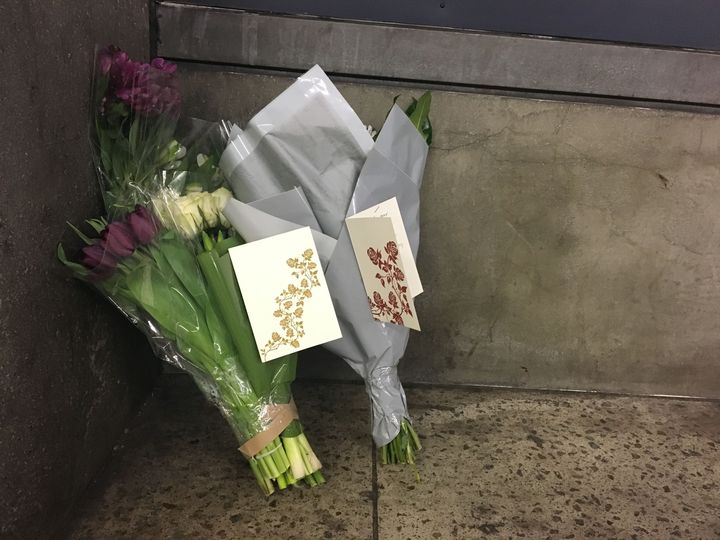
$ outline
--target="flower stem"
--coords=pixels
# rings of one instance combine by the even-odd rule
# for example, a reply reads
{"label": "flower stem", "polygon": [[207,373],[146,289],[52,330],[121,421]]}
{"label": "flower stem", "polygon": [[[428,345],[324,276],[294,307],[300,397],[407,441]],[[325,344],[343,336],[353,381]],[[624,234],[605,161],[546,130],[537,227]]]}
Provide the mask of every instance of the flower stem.
{"label": "flower stem", "polygon": [[323,485],[326,481],[320,470],[316,470],[312,475],[312,476],[318,485]]}
{"label": "flower stem", "polygon": [[280,435],[272,441],[260,452],[249,460],[250,467],[260,488],[267,497],[277,489],[284,490],[289,486],[296,485],[298,481],[304,479],[307,485],[314,487],[325,483],[325,478],[319,470],[322,466],[309,443],[300,423],[296,421]]}
{"label": "flower stem", "polygon": [[412,425],[406,418],[402,420],[398,435],[389,443],[379,449],[380,457],[381,464],[415,464],[416,455],[422,448],[419,438]]}

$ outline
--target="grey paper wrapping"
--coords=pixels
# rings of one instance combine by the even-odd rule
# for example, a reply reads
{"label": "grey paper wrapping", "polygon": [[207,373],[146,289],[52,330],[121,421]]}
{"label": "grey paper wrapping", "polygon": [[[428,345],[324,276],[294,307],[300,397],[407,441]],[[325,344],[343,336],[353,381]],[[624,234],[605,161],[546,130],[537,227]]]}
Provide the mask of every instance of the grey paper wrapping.
{"label": "grey paper wrapping", "polygon": [[[428,150],[426,143],[401,109],[393,107],[372,149],[367,153],[365,143],[356,129],[339,136],[343,144],[317,145],[323,137],[343,133],[344,127],[325,131],[318,137],[304,138],[318,128],[317,118],[323,118],[320,108],[328,108],[328,102],[317,101],[318,108],[314,114],[293,116],[294,127],[275,131],[273,138],[278,140],[268,144],[275,149],[293,147],[293,152],[268,152],[262,155],[255,153],[264,139],[240,145],[231,141],[221,162],[237,198],[254,202],[249,205],[232,200],[225,209],[225,216],[248,242],[310,224],[307,203],[325,234],[314,235],[343,335],[342,339],[326,344],[326,348],[343,358],[365,381],[373,412],[373,437],[378,447],[387,444],[398,434],[402,419],[408,417],[405,395],[397,374],[397,365],[407,346],[409,330],[403,327],[378,322],[373,319],[344,221],[346,217],[396,196],[414,255],[417,251],[419,239],[419,191]],[[303,155],[312,144],[313,162],[353,163],[351,167],[331,167],[332,176],[314,176],[311,167],[303,170],[292,161],[305,159]],[[303,191],[319,191],[321,195],[302,197]],[[254,163],[252,173],[242,163]],[[346,143],[354,139],[355,148]],[[302,186],[299,196],[296,186]]]}
{"label": "grey paper wrapping", "polygon": [[322,232],[318,222],[301,187],[298,186],[289,191],[277,194],[270,197],[252,202],[249,206],[275,217],[298,224],[301,227],[309,227],[315,231]]}
{"label": "grey paper wrapping", "polygon": [[[234,228],[246,242],[251,242],[304,227],[309,226],[324,270],[327,266],[336,246],[336,240],[322,233],[312,223],[317,223],[312,212],[308,206],[303,205],[304,198],[300,189],[296,189],[250,204],[243,203],[232,198],[225,207],[223,213]],[[282,216],[298,219],[298,221],[289,221]],[[261,207],[268,211],[263,211],[257,207]],[[306,209],[303,216],[302,208]]]}
{"label": "grey paper wrapping", "polygon": [[316,65],[296,81],[252,119],[244,131],[236,131],[237,135],[231,139],[220,161],[220,166],[229,180],[236,198],[247,202],[259,200],[301,185],[323,231],[334,238],[339,235],[353,190],[354,184],[373,142],[360,120],[321,69]]}
{"label": "grey paper wrapping", "polygon": [[[371,402],[373,423],[372,427],[373,437],[378,447],[387,444],[397,435],[402,418],[409,418],[403,389],[397,374],[397,365],[405,350],[409,331],[404,327],[376,322],[371,316],[365,291],[347,230],[344,226],[337,241],[314,230],[313,237],[316,244],[343,337],[322,346],[342,357],[365,381],[367,391]],[[254,241],[302,227],[299,223],[282,219],[297,214],[297,208],[287,206],[289,191],[251,204],[246,204],[234,199],[230,200],[224,210],[225,216],[239,234],[248,242]],[[258,203],[265,208],[266,213],[254,207]]]}
{"label": "grey paper wrapping", "polygon": [[[366,381],[366,389],[371,400],[373,415],[372,435],[377,446],[384,446],[397,436],[403,418],[409,418],[404,391],[397,374],[398,363],[405,351],[410,331],[405,327],[375,321],[370,313],[367,297],[346,227],[343,227],[326,272],[326,277],[344,338],[323,345],[330,351],[342,357]],[[348,217],[396,196],[409,239],[413,255],[417,256],[419,241],[419,194],[428,148],[422,137],[399,107],[394,106],[387,118],[374,147],[370,152],[358,179],[348,211]]]}

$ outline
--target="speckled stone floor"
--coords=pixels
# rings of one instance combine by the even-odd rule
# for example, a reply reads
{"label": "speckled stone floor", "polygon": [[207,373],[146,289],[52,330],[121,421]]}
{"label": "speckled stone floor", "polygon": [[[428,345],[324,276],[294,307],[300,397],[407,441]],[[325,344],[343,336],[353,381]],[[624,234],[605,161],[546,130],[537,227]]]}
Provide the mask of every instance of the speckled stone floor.
{"label": "speckled stone floor", "polygon": [[324,464],[328,483],[319,489],[297,489],[265,499],[257,490],[227,426],[184,375],[165,375],[157,392],[128,430],[107,470],[97,479],[78,508],[68,539],[118,539],[251,538],[302,539],[583,538],[720,539],[720,404],[709,402],[510,391],[418,387],[408,389],[408,400],[425,447],[418,465],[419,483],[412,469],[380,466],[373,459],[363,386],[346,383],[298,383],[295,394],[308,435]]}

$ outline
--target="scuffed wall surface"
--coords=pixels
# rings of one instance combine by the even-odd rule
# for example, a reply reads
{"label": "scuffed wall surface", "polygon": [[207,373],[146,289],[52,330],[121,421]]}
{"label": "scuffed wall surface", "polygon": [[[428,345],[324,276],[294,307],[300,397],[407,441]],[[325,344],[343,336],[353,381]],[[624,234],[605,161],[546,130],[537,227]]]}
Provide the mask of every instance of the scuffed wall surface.
{"label": "scuffed wall surface", "polygon": [[66,275],[54,258],[55,246],[63,237],[66,219],[76,223],[101,212],[101,203],[91,163],[88,102],[95,45],[114,42],[136,55],[148,56],[148,8],[146,0],[47,1],[31,0],[0,3],[0,43],[2,70],[0,81],[0,254],[0,340],[2,347],[0,378],[0,538],[45,538],[59,533],[76,498],[108,456],[129,415],[138,408],[159,370],[140,334],[95,293]]}

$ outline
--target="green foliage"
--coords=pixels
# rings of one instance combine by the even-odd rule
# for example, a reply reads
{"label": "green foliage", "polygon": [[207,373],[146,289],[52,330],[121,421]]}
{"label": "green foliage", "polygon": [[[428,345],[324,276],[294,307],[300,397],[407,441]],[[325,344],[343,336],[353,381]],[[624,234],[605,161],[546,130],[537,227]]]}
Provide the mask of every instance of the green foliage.
{"label": "green foliage", "polygon": [[71,223],[68,221],[69,222],[65,222],[86,245],[91,245],[95,243],[95,241],[91,239]]}
{"label": "green foliage", "polygon": [[425,139],[427,144],[431,146],[432,140],[432,127],[429,115],[432,97],[430,91],[426,92],[418,99],[413,98],[411,103],[405,111],[411,121]]}
{"label": "green foliage", "polygon": [[128,290],[137,305],[143,308],[162,328],[165,336],[175,341],[180,352],[204,370],[210,373],[215,372],[214,362],[207,366],[208,359],[214,358],[214,347],[210,331],[199,307],[174,277],[166,274],[155,265],[146,263],[138,264],[127,273],[124,280]]}
{"label": "green foliage", "polygon": [[66,255],[65,250],[60,242],[57,246],[56,254],[60,262],[72,271],[80,278],[87,276],[88,272],[86,268],[78,263],[69,260]]}
{"label": "green foliage", "polygon": [[117,102],[109,105],[103,114],[96,114],[95,121],[94,140],[98,158],[96,164],[101,174],[103,195],[107,212],[112,219],[133,210],[137,204],[147,204],[153,194],[167,180],[162,171],[173,169],[173,165],[184,150],[173,137],[177,119],[167,116],[149,117],[131,114],[127,105]]}
{"label": "green foliage", "polygon": [[97,234],[100,234],[104,230],[108,223],[104,218],[98,218],[94,219],[89,219],[85,222],[94,229]]}
{"label": "green foliage", "polygon": [[[405,113],[409,118],[411,122],[418,130],[429,146],[432,142],[432,125],[429,116],[432,97],[430,91],[424,93],[421,97],[417,99],[413,97],[409,106],[405,109]],[[393,107],[400,97],[400,94],[393,97]],[[376,140],[379,133],[374,136]]]}

